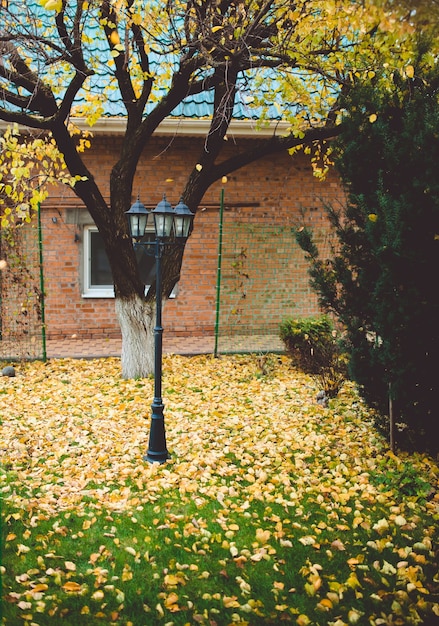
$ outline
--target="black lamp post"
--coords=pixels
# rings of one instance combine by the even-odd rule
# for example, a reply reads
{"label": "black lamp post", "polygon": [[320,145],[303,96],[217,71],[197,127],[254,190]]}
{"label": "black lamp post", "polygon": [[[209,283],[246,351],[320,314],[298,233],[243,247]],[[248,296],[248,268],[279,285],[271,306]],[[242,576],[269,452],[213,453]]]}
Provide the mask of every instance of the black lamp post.
{"label": "black lamp post", "polygon": [[[166,445],[166,440],[164,420],[164,407],[162,399],[162,339],[163,335],[162,316],[162,274],[161,259],[166,250],[174,246],[185,246],[195,214],[181,201],[174,210],[164,195],[153,211],[149,211],[138,199],[126,213],[128,217],[130,232],[135,246],[153,247],[156,264],[156,321],[154,329],[154,398],[151,406],[152,410],[149,443],[147,453],[144,458],[149,462],[164,463],[169,457]],[[155,240],[151,242],[141,241],[145,233],[150,214],[154,221]]]}

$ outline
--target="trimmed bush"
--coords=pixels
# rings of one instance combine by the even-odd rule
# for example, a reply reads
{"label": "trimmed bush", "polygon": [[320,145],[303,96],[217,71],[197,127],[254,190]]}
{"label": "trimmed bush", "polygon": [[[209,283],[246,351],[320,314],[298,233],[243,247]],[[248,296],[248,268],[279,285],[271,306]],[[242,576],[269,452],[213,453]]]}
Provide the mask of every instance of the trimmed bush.
{"label": "trimmed bush", "polygon": [[285,345],[292,362],[293,366],[310,375],[315,379],[328,398],[336,397],[347,375],[347,358],[341,349],[340,334],[334,327],[328,316],[323,315],[315,317],[288,319],[282,322],[280,328],[280,336]]}

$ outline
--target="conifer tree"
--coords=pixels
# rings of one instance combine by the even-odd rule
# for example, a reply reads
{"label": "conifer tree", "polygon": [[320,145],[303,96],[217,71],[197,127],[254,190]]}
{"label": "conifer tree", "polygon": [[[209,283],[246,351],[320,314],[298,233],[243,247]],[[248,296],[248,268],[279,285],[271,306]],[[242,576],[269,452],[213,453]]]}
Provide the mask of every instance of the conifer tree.
{"label": "conifer tree", "polygon": [[344,101],[346,112],[342,133],[335,144],[335,162],[347,192],[347,205],[341,211],[329,206],[328,212],[336,237],[336,252],[331,260],[320,259],[310,231],[304,227],[298,234],[298,241],[310,259],[311,280],[324,309],[335,313],[346,328],[351,360],[351,374],[359,384],[367,401],[385,413],[388,406],[388,393],[393,401],[399,430],[399,443],[412,447],[436,449],[439,342],[439,292],[435,273],[439,265],[439,179],[437,170],[439,161],[439,72],[424,48],[419,53],[419,60],[404,74],[395,74],[393,91],[381,90],[375,85],[358,85]]}

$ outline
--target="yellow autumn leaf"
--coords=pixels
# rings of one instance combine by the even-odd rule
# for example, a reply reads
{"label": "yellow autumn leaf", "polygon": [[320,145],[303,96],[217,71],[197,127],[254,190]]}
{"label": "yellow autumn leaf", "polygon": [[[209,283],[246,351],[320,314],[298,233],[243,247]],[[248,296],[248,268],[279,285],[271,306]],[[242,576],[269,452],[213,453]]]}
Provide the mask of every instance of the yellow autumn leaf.
{"label": "yellow autumn leaf", "polygon": [[169,609],[171,607],[177,603],[179,599],[179,597],[175,592],[171,592],[166,598],[164,602],[165,607]]}
{"label": "yellow autumn leaf", "polygon": [[314,584],[308,582],[304,584],[304,588],[308,596],[312,597],[316,595],[317,590]]}
{"label": "yellow autumn leaf", "polygon": [[143,20],[142,16],[138,13],[135,13],[131,15],[131,19],[134,24],[139,25],[141,24]]}
{"label": "yellow autumn leaf", "polygon": [[184,579],[180,576],[179,576],[172,574],[166,574],[164,577],[164,585],[167,586],[176,586],[180,584],[184,584]]}
{"label": "yellow autumn leaf", "polygon": [[119,44],[120,44],[120,38],[118,32],[115,30],[113,30],[110,35],[110,39],[111,43],[115,46]]}
{"label": "yellow autumn leaf", "polygon": [[361,584],[355,572],[352,572],[349,576],[345,583],[346,586],[352,589],[354,589],[361,588]]}
{"label": "yellow autumn leaf", "polygon": [[388,531],[389,528],[389,524],[386,518],[382,518],[376,522],[373,526],[372,528],[380,534],[383,534]]}
{"label": "yellow autumn leaf", "polygon": [[259,528],[256,531],[256,540],[261,544],[266,544],[270,538],[271,534],[271,532],[270,531]]}
{"label": "yellow autumn leaf", "polygon": [[236,596],[224,596],[222,599],[223,604],[225,608],[239,608],[240,606]]}
{"label": "yellow autumn leaf", "polygon": [[79,583],[72,581],[67,581],[66,583],[62,585],[62,589],[66,592],[71,593],[77,593],[81,592],[82,588],[82,587]]}
{"label": "yellow autumn leaf", "polygon": [[323,598],[318,603],[317,602],[316,609],[321,612],[326,612],[333,608],[333,604],[329,598]]}
{"label": "yellow autumn leaf", "polygon": [[122,573],[121,578],[123,582],[126,582],[133,579],[133,573],[130,567],[126,565],[125,565]]}
{"label": "yellow autumn leaf", "polygon": [[413,78],[415,73],[414,66],[412,65],[407,65],[405,69],[406,76],[409,78]]}
{"label": "yellow autumn leaf", "polygon": [[33,585],[31,589],[30,588],[30,593],[34,594],[37,593],[41,593],[47,590],[48,589],[48,585],[45,583],[38,583],[34,585]]}
{"label": "yellow autumn leaf", "polygon": [[360,619],[365,614],[355,609],[351,609],[348,613],[348,620],[349,624],[355,625],[355,624],[359,623]]}
{"label": "yellow autumn leaf", "polygon": [[315,544],[316,541],[314,537],[310,536],[304,536],[299,538],[300,543],[301,543],[306,546],[309,546]]}
{"label": "yellow autumn leaf", "polygon": [[23,544],[18,544],[17,549],[17,555],[24,554],[30,551],[30,547]]}
{"label": "yellow autumn leaf", "polygon": [[377,114],[374,113],[369,116],[369,121],[370,123],[374,123],[377,119]]}
{"label": "yellow autumn leaf", "polygon": [[239,552],[238,548],[233,544],[231,544],[229,550],[232,557],[234,557],[238,556]]}
{"label": "yellow autumn leaf", "polygon": [[62,7],[62,0],[49,0],[46,2],[42,3],[43,8],[48,11],[53,11],[57,12],[61,11]]}
{"label": "yellow autumn leaf", "polygon": [[90,562],[93,566],[98,561],[101,556],[101,553],[92,553],[89,558],[89,564]]}
{"label": "yellow autumn leaf", "polygon": [[91,598],[96,601],[102,601],[105,596],[104,592],[101,590],[97,590],[92,594]]}

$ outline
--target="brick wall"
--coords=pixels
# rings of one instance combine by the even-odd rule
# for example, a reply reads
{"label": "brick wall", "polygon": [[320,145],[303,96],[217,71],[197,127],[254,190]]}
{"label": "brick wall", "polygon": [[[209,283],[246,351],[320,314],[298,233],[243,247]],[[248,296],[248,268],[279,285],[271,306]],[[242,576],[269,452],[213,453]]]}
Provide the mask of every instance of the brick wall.
{"label": "brick wall", "polygon": [[[308,160],[301,155],[291,156],[285,153],[259,161],[232,174],[225,185],[216,182],[207,192],[196,215],[194,232],[187,243],[177,297],[166,302],[163,318],[166,332],[181,335],[213,333],[215,318],[220,189],[225,186],[224,239],[227,246],[224,274],[234,275],[230,265],[242,246],[251,244],[243,226],[252,226],[260,233],[257,245],[261,247],[261,233],[264,226],[289,229],[298,224],[302,211],[308,223],[318,230],[323,241],[327,227],[322,206],[323,201],[337,201],[340,197],[340,188],[333,174],[323,184],[314,178]],[[74,209],[81,211],[81,204],[71,191],[64,187],[55,189],[43,207],[42,216],[44,239],[44,263],[46,291],[46,321],[48,338],[79,337],[110,337],[119,335],[112,298],[83,298],[80,271],[82,250],[81,225],[70,218]],[[143,153],[133,186],[133,201],[138,193],[143,203],[155,205],[165,192],[173,205],[177,204],[187,176],[203,147],[203,139],[157,137]],[[108,196],[110,170],[118,152],[120,138],[114,137],[95,137],[92,150],[86,156],[88,165],[104,193]],[[295,288],[296,312],[312,313],[317,311],[316,297],[309,290],[306,275],[306,265],[301,252],[287,267],[281,280],[286,290]],[[276,264],[277,239],[265,242],[262,251],[272,264]],[[226,151],[229,157],[242,143],[253,140],[229,140]],[[289,244],[284,241],[278,259],[289,257]],[[241,225],[241,238],[236,244],[236,229],[236,225]],[[258,270],[252,260],[253,274],[263,271],[264,261]],[[227,241],[227,237],[235,237],[234,249]]]}

